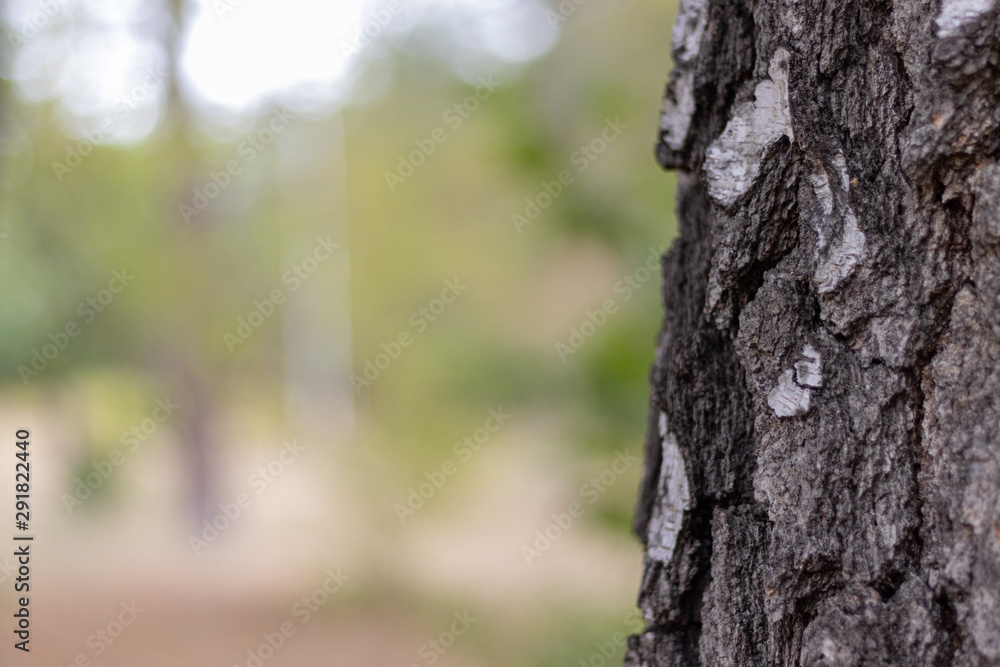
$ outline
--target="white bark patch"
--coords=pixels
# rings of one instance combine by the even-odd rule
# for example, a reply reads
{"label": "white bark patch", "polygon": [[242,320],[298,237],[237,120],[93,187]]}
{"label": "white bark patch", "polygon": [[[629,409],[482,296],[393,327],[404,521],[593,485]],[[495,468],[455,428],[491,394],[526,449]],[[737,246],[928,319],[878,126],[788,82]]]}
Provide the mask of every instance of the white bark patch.
{"label": "white bark patch", "polygon": [[825,171],[821,169],[808,175],[814,193],[825,215],[832,215],[834,206],[832,189],[830,189],[828,176]]}
{"label": "white bark patch", "polygon": [[790,54],[785,48],[778,48],[772,57],[769,67],[769,79],[758,84],[755,89],[755,102],[740,105],[722,133],[709,147],[706,153],[705,178],[709,196],[724,208],[730,206],[754,184],[760,175],[761,160],[765,149],[785,136],[794,141],[788,101],[788,75]]}
{"label": "white bark patch", "polygon": [[676,64],[683,64],[691,62],[698,56],[702,39],[707,22],[708,12],[708,0],[681,0],[678,7],[678,11],[672,31],[673,54]]}
{"label": "white bark patch", "polygon": [[664,134],[663,139],[672,150],[677,151],[683,149],[696,107],[693,91],[693,72],[686,71],[680,73],[674,81],[664,100],[664,108],[661,118],[661,129]]}
{"label": "white bark patch", "polygon": [[848,277],[863,255],[866,238],[863,232],[859,229],[857,218],[849,208],[844,215],[844,225],[842,237],[838,243],[834,244],[826,258],[818,263],[815,275],[817,287],[820,294],[831,292]]}
{"label": "white bark patch", "polygon": [[795,375],[793,369],[788,369],[781,374],[777,385],[769,394],[767,400],[769,406],[779,418],[783,418],[803,416],[809,412],[811,401],[811,390],[795,383]]}
{"label": "white bark patch", "polygon": [[678,8],[678,12],[673,28],[673,54],[677,69],[665,98],[661,122],[662,139],[671,150],[680,151],[684,147],[696,107],[694,95],[694,73],[692,69],[685,66],[695,61],[699,53],[707,22],[708,12],[708,0],[681,0]]}
{"label": "white bark patch", "polygon": [[966,25],[976,20],[993,9],[995,5],[995,0],[943,0],[941,11],[936,20],[938,30],[937,34],[938,38],[947,38],[955,35]]}
{"label": "white bark patch", "polygon": [[799,417],[808,414],[811,408],[812,390],[823,386],[821,354],[811,345],[806,343],[801,351],[799,360],[793,364],[793,368],[785,370],[779,378],[778,383],[768,395],[767,401],[769,406],[779,418]]}
{"label": "white bark patch", "polygon": [[808,344],[803,347],[801,355],[803,358],[794,364],[795,374],[795,381],[799,386],[811,388],[821,388],[823,383],[821,356],[817,350]]}
{"label": "white bark patch", "polygon": [[842,152],[838,152],[833,159],[833,165],[839,177],[841,189],[846,192],[850,185],[850,177],[847,168],[846,160]]}
{"label": "white bark patch", "polygon": [[[685,463],[674,435],[667,432],[662,441],[662,461],[659,482],[659,502],[654,508],[649,527],[649,543],[648,554],[650,558],[665,563],[670,561],[676,547],[677,539],[683,524],[684,513],[690,509],[690,495]],[[665,425],[665,415],[661,414],[661,427]]]}
{"label": "white bark patch", "polygon": [[[839,152],[833,159],[836,180],[840,188],[840,197],[836,198],[831,187],[831,177],[822,165],[809,178],[814,193],[823,213],[812,221],[817,235],[817,242],[814,255],[817,261],[814,279],[820,294],[831,292],[848,277],[863,256],[866,238],[851,207],[846,203],[850,180],[843,154]],[[831,246],[829,239],[839,216],[842,223],[840,239]],[[841,213],[837,216],[837,208],[843,209]]]}

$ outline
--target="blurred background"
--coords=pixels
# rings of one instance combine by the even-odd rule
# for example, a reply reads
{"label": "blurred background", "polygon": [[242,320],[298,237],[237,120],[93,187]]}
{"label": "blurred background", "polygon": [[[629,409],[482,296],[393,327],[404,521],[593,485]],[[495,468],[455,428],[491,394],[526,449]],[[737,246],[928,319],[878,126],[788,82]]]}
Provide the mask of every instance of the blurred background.
{"label": "blurred background", "polygon": [[571,666],[620,663],[623,636],[642,628],[634,608],[643,554],[628,529],[640,473],[649,368],[660,314],[656,258],[675,236],[671,179],[652,158],[675,6],[668,0],[3,0],[0,54],[0,413],[4,426],[3,505],[13,530],[14,432],[31,432],[32,634],[30,656],[13,650],[8,626],[15,603],[13,547],[0,550],[0,598],[4,621],[0,664],[136,666],[372,665]]}

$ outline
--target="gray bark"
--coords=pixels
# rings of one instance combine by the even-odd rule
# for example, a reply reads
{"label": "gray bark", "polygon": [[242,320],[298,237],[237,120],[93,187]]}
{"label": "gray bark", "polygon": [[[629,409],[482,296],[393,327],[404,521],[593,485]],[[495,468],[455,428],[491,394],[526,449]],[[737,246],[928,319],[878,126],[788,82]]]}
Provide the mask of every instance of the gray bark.
{"label": "gray bark", "polygon": [[674,68],[667,89],[658,158],[664,167],[678,169],[679,238],[663,259],[664,319],[651,378],[652,406],[635,527],[647,550],[639,602],[649,628],[630,640],[625,665],[1000,665],[1000,66],[1000,8],[994,0],[755,0],[681,0],[673,41]]}

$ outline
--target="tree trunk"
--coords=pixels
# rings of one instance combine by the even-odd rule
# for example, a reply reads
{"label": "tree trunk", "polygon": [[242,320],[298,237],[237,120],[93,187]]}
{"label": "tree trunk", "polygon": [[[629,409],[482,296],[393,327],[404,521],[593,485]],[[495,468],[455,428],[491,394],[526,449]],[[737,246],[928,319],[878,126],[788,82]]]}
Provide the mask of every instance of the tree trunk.
{"label": "tree trunk", "polygon": [[993,0],[836,0],[680,0],[658,157],[663,166],[678,169],[679,237],[663,261],[665,315],[652,375],[652,411],[635,530],[646,546],[646,566],[639,599],[649,629],[631,640],[625,665],[1000,665],[1000,163],[1000,9]]}

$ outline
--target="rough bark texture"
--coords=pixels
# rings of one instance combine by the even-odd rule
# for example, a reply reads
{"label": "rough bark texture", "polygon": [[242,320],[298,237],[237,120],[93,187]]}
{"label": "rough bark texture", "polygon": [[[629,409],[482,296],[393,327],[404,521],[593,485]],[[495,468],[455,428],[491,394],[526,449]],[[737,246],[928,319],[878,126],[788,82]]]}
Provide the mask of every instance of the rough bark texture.
{"label": "rough bark texture", "polygon": [[1000,66],[1000,4],[993,0],[757,0],[681,0],[673,41],[674,69],[668,86],[657,156],[664,167],[678,169],[679,238],[663,260],[665,316],[651,379],[653,394],[644,479],[634,525],[647,550],[639,602],[649,629],[629,642],[626,666],[761,665],[1000,665]]}

